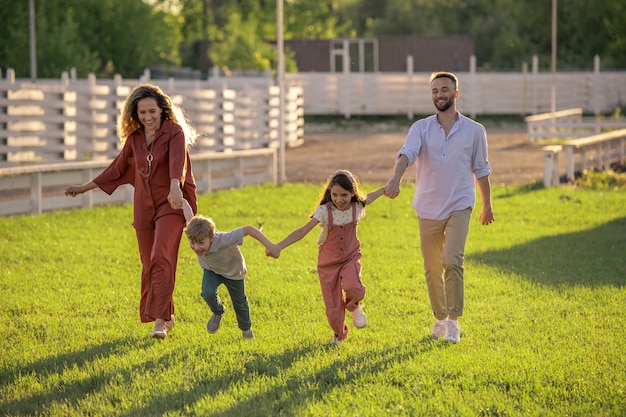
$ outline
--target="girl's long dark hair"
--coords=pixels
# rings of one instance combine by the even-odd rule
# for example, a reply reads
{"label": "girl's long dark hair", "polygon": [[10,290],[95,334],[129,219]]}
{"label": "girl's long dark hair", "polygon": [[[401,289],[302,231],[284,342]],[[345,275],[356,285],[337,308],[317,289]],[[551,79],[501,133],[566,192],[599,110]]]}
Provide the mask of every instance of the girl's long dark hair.
{"label": "girl's long dark hair", "polygon": [[338,185],[353,194],[351,201],[354,202],[358,202],[365,204],[367,196],[361,189],[358,180],[350,171],[344,170],[338,170],[331,175],[327,181],[322,194],[321,194],[319,206],[331,201],[330,189],[335,185]]}

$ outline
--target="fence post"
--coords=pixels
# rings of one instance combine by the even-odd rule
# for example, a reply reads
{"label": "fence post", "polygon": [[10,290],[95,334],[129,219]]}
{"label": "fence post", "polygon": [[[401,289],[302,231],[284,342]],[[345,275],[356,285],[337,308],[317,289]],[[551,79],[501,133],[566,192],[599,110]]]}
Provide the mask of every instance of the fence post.
{"label": "fence post", "polygon": [[411,121],[414,117],[414,100],[413,102],[414,92],[413,90],[414,86],[414,77],[413,79],[414,71],[414,60],[412,55],[407,55],[407,69],[408,87],[407,91],[408,97],[408,105],[407,118]]}
{"label": "fence post", "polygon": [[30,175],[31,189],[31,213],[37,215],[42,215],[42,206],[43,202],[42,193],[42,183],[41,172],[35,172]]}
{"label": "fence post", "polygon": [[477,114],[478,93],[479,89],[476,84],[476,56],[472,54],[470,57],[470,68],[469,81],[468,85],[472,86],[471,87],[470,94],[470,114],[471,118],[475,119]]}
{"label": "fence post", "polygon": [[528,64],[527,62],[523,62],[522,67],[522,92],[523,90],[522,114],[523,116],[529,113],[527,111],[528,91]]}
{"label": "fence post", "polygon": [[339,94],[340,109],[343,109],[344,117],[346,119],[351,119],[351,112],[353,92],[353,85],[351,82],[350,71],[350,67],[349,44],[348,40],[343,40],[343,48],[342,61],[343,70],[340,76],[341,81],[338,92]]}
{"label": "fence post", "polygon": [[538,112],[537,94],[538,66],[539,65],[538,60],[538,56],[533,54],[532,61],[532,74],[533,82],[530,83],[531,88],[532,96],[531,114],[537,114]]}
{"label": "fence post", "polygon": [[[601,80],[602,82],[600,71],[600,58],[597,54],[594,57],[593,75],[592,73],[591,78],[590,86],[592,97],[592,103],[591,103],[595,116],[598,117],[602,111],[600,103],[603,101],[603,95],[601,90],[600,92]],[[598,130],[597,133],[601,133]]]}
{"label": "fence post", "polygon": [[151,79],[151,72],[149,68],[145,68],[143,74],[141,75],[139,79],[140,83],[146,83],[150,81]]}
{"label": "fence post", "polygon": [[[91,208],[93,205],[93,192],[89,192],[83,193],[82,198],[82,208]],[[90,168],[82,171],[82,183],[88,183],[94,176],[94,170]]]}

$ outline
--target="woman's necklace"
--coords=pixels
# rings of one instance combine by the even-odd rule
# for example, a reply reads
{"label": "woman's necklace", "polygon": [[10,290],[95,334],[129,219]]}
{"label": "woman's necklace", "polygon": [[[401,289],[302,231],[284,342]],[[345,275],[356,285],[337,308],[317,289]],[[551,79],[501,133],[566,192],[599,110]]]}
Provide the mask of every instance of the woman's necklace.
{"label": "woman's necklace", "polygon": [[[147,155],[146,159],[148,163],[148,171],[145,175],[141,175],[145,178],[149,177],[151,173],[151,168],[153,159],[153,150],[154,144],[156,137],[156,131],[153,135],[152,139],[150,142],[150,147],[148,151],[148,155]],[[147,134],[146,136],[146,141],[147,139]],[[145,144],[148,146],[148,143]]]}

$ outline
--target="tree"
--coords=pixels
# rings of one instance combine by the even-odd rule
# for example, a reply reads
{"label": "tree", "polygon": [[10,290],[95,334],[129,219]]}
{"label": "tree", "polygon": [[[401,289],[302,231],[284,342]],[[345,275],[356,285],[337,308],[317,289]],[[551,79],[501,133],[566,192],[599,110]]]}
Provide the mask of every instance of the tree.
{"label": "tree", "polygon": [[223,37],[213,44],[209,52],[209,56],[213,62],[227,72],[232,70],[251,69],[262,71],[271,69],[272,58],[274,54],[274,48],[269,44],[259,39],[256,33],[258,23],[255,18],[250,17],[244,22],[239,14],[233,13],[229,15],[229,21],[223,31]]}
{"label": "tree", "polygon": [[[111,76],[114,72],[126,77],[137,77],[147,67],[158,64],[174,65],[179,63],[178,47],[181,40],[179,29],[172,15],[155,9],[142,1],[114,0],[37,0],[36,6],[37,57],[38,78],[57,78],[64,72],[74,67],[80,77],[84,77],[90,72],[95,72],[99,76]],[[3,40],[0,50],[0,64],[5,68],[14,68],[18,77],[28,77],[30,67],[29,54],[28,1],[0,0],[3,20],[0,35]]]}
{"label": "tree", "polygon": [[5,70],[9,68],[14,69],[18,77],[27,77],[30,75],[29,44],[29,20],[28,1],[23,1],[15,2],[8,0],[0,0],[0,21],[3,23],[0,26],[0,59],[0,67]]}

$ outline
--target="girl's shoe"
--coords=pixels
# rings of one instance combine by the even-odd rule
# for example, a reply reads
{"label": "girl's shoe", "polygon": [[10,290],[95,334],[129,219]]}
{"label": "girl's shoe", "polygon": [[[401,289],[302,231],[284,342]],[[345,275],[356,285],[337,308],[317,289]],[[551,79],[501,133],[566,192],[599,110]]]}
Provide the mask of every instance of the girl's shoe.
{"label": "girl's shoe", "polygon": [[352,318],[353,323],[356,328],[362,328],[366,327],[367,323],[366,316],[364,312],[363,311],[361,306],[358,306],[355,310],[351,312]]}

